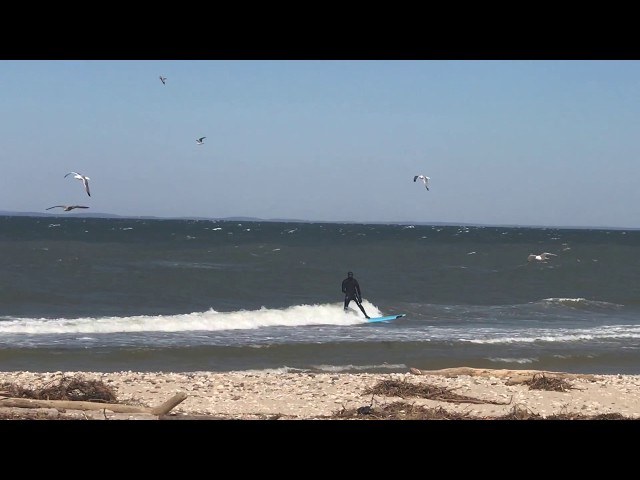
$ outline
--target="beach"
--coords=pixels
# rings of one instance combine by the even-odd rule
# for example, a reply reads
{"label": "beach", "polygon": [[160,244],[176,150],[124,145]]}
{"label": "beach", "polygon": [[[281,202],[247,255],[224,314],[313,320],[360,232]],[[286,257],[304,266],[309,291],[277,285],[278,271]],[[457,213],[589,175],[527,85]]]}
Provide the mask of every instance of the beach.
{"label": "beach", "polygon": [[[493,419],[503,417],[517,410],[540,420],[562,414],[566,417],[591,417],[618,414],[627,419],[640,419],[640,375],[580,375],[549,372],[507,370],[463,369],[428,371],[411,369],[404,373],[378,374],[248,372],[213,373],[209,372],[174,373],[170,372],[136,372],[128,371],[108,373],[94,372],[0,372],[0,412],[3,418],[15,418],[29,411],[33,417],[45,419],[129,420],[178,419],[246,420],[377,419],[376,413],[399,401],[413,408],[419,407],[437,409],[468,419]],[[85,410],[69,408],[24,408],[6,407],[8,384],[35,391],[65,379],[72,378],[103,383],[115,392],[118,404],[153,408],[180,394],[185,398],[163,415],[113,412],[108,408]],[[400,396],[371,393],[379,385],[428,388],[438,392],[449,392],[449,398],[422,398],[404,394]],[[555,379],[562,384],[560,390],[534,389],[526,382],[535,379]],[[348,416],[340,416],[341,412],[353,412]]]}

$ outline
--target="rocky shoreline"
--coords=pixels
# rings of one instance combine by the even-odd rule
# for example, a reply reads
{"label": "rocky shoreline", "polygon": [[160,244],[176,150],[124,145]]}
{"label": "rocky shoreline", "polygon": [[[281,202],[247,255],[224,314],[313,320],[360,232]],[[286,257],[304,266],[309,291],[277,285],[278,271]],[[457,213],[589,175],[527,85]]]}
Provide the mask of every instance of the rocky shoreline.
{"label": "rocky shoreline", "polygon": [[[436,408],[471,419],[500,418],[519,408],[543,419],[555,415],[574,415],[589,416],[619,414],[628,419],[640,419],[640,375],[575,375],[547,372],[459,369],[455,371],[417,371],[413,369],[405,373],[382,374],[238,372],[223,373],[203,372],[178,373],[170,372],[117,372],[111,373],[89,372],[0,372],[0,418],[19,418],[30,410],[30,418],[57,419],[182,419],[194,418],[260,420],[340,419],[340,412],[350,411],[373,412],[397,402],[428,408]],[[68,377],[99,381],[112,388],[119,403],[135,406],[156,407],[178,394],[186,394],[186,398],[175,406],[168,414],[160,416],[146,413],[119,413],[104,409],[94,411],[50,408],[42,409],[28,409],[2,406],[2,400],[8,398],[6,384],[36,390]],[[456,397],[435,399],[370,393],[382,382],[393,382],[408,386],[429,387],[455,393]],[[538,374],[565,378],[567,387],[559,391],[533,389],[521,378]]]}

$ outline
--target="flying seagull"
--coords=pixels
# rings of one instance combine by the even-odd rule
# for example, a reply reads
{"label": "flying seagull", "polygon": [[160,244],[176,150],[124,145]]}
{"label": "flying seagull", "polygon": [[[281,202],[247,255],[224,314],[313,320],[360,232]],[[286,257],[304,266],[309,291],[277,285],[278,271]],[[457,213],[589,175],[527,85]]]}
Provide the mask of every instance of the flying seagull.
{"label": "flying seagull", "polygon": [[48,210],[59,207],[62,208],[63,208],[64,211],[70,211],[77,208],[81,208],[85,209],[90,207],[87,206],[77,205],[58,205],[47,208],[46,210]]}
{"label": "flying seagull", "polygon": [[545,262],[549,260],[549,256],[558,256],[555,254],[546,252],[537,255],[533,254],[529,254],[527,258],[528,262],[532,262],[536,261],[541,262]]}
{"label": "flying seagull", "polygon": [[413,181],[416,182],[419,178],[423,182],[427,190],[429,190],[428,183],[430,179],[430,177],[423,175],[415,175]]}
{"label": "flying seagull", "polygon": [[204,143],[203,140],[207,137],[200,137],[200,138],[196,140],[196,142],[198,145],[202,145]]}
{"label": "flying seagull", "polygon": [[164,85],[165,83],[165,82],[167,78],[162,76],[161,74],[159,77],[159,78]]}
{"label": "flying seagull", "polygon": [[74,175],[73,179],[74,178],[82,181],[86,192],[89,196],[91,196],[89,186],[89,182],[90,178],[76,172],[69,172],[64,176],[65,178],[70,175]]}

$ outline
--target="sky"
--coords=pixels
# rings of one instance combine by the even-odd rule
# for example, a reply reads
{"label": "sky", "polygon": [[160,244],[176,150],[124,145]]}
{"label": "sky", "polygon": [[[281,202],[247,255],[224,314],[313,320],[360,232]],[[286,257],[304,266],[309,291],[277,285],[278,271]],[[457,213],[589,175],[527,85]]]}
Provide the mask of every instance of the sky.
{"label": "sky", "polygon": [[[0,139],[3,174],[0,178],[0,211],[62,213],[62,209],[45,210],[52,205],[84,205],[90,208],[67,213],[101,213],[128,216],[289,219],[322,222],[447,223],[527,226],[640,228],[640,60],[0,60]],[[90,177],[90,198],[79,181],[64,175],[73,170]],[[429,189],[412,179],[419,174],[430,176]]]}

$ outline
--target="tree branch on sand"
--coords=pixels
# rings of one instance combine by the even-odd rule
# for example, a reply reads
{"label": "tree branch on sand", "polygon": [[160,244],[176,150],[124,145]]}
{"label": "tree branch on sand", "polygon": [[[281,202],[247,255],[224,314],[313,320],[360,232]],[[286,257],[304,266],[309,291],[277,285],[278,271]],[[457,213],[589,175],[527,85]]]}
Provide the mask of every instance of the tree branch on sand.
{"label": "tree branch on sand", "polygon": [[37,408],[53,408],[59,410],[109,410],[115,413],[136,413],[156,415],[162,415],[166,414],[177,405],[187,398],[187,393],[181,392],[176,394],[161,405],[154,407],[135,406],[123,404],[84,401],[54,400],[44,400],[4,397],[0,397],[0,407]]}
{"label": "tree branch on sand", "polygon": [[62,412],[69,410],[78,410],[82,411],[93,410],[110,411],[115,413],[136,414],[143,414],[159,416],[165,415],[176,406],[187,398],[187,394],[183,392],[177,393],[160,405],[152,407],[129,405],[117,402],[117,396],[113,388],[98,380],[86,380],[81,376],[65,377],[37,389],[30,389],[14,384],[6,384],[0,385],[0,410],[23,409],[53,409]]}

